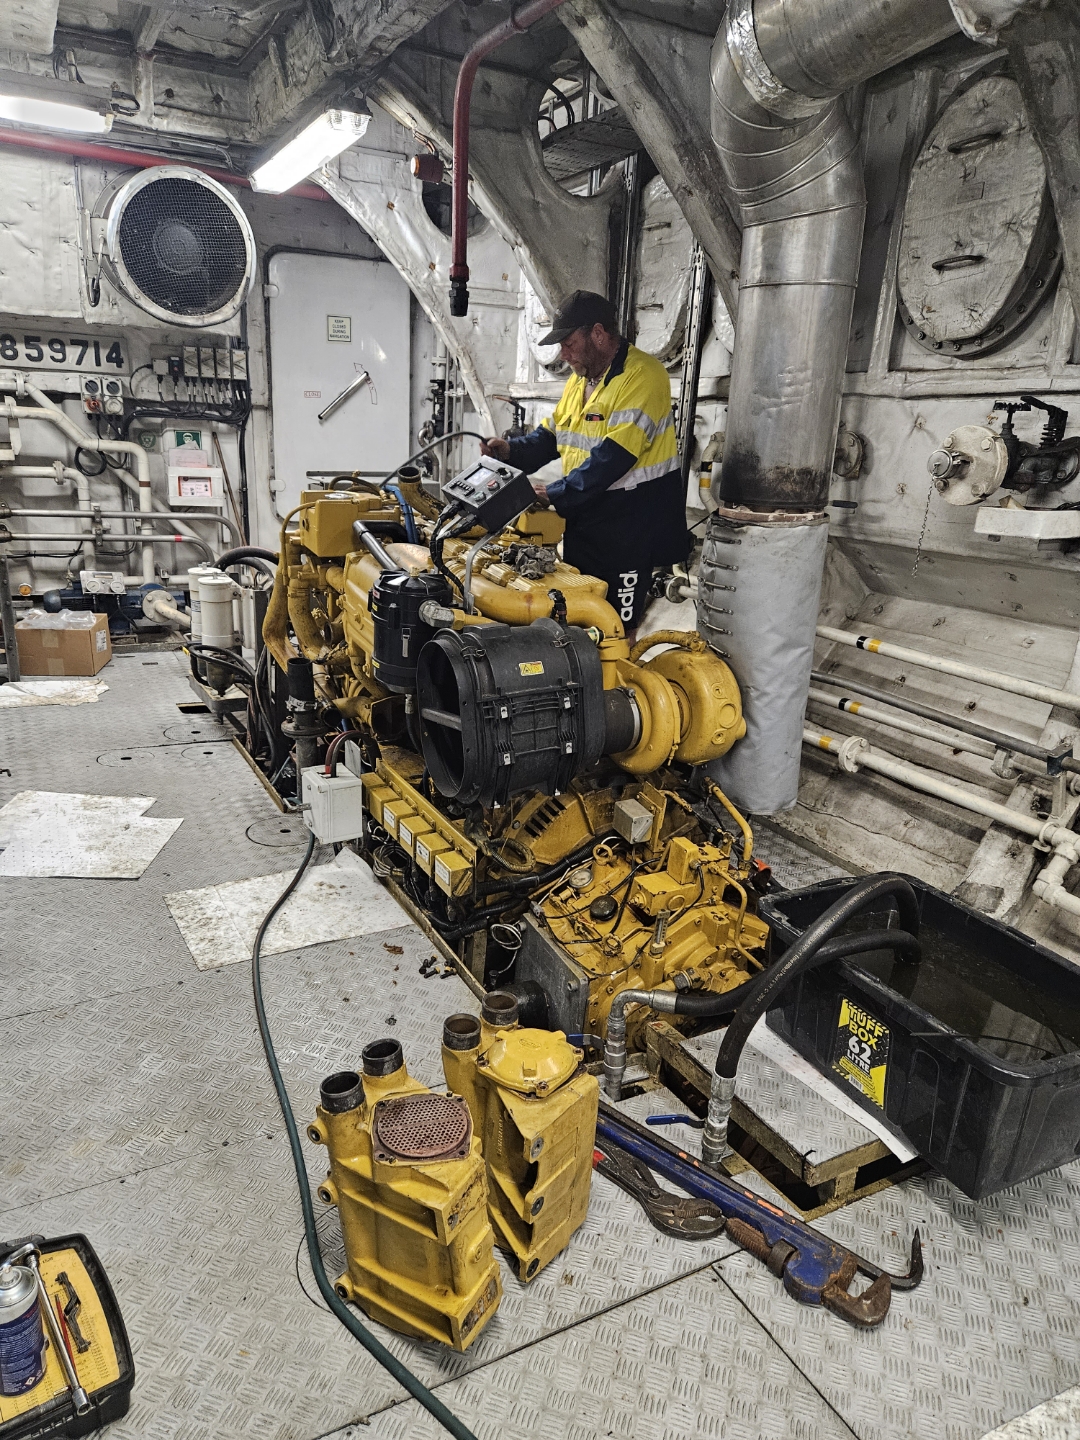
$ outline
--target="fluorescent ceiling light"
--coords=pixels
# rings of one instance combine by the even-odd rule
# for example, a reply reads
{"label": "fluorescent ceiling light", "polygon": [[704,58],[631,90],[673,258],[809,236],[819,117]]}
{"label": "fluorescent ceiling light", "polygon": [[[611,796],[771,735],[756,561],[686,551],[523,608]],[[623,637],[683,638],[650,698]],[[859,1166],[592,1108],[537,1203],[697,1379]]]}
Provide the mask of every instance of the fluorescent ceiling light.
{"label": "fluorescent ceiling light", "polygon": [[99,109],[26,95],[0,95],[0,118],[20,124],[61,131],[102,134],[110,130],[113,118],[112,113],[104,113]]}
{"label": "fluorescent ceiling light", "polygon": [[340,154],[364,135],[371,117],[369,113],[330,110],[321,115],[265,162],[253,171],[250,177],[252,188],[257,191],[279,194],[288,190]]}

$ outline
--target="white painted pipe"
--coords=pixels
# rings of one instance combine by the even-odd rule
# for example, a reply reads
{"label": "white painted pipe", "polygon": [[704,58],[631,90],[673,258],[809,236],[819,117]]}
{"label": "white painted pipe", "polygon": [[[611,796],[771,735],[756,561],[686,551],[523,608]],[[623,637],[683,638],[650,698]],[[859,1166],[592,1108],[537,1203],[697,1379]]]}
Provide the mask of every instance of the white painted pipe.
{"label": "white painted pipe", "polygon": [[809,699],[829,708],[836,709],[945,746],[962,750],[992,760],[998,751],[993,743],[970,735],[949,731],[930,722],[898,714],[869,703],[865,703],[813,688],[809,691]]}
{"label": "white painted pipe", "polygon": [[[151,548],[156,544],[186,545],[202,551],[206,562],[212,562],[212,552],[209,546],[204,542],[186,535],[176,534],[171,535],[153,532],[142,534],[126,534],[115,538],[126,543],[139,544],[146,548]],[[75,539],[83,539],[77,532],[13,532],[11,539],[20,542],[42,542],[66,544]],[[140,585],[147,583],[140,576],[136,583]]]}
{"label": "white painted pipe", "polygon": [[[4,466],[0,472],[0,479],[51,478],[55,481],[65,480],[74,483],[76,487],[79,511],[89,513],[92,509],[88,477],[75,467],[67,466],[58,461],[50,466],[14,465]],[[96,553],[92,531],[83,543],[83,564],[88,569],[96,569]],[[37,512],[27,512],[13,509],[12,514],[35,514],[44,517],[63,512],[48,510]]]}
{"label": "white painted pipe", "polygon": [[872,747],[864,736],[836,737],[806,727],[803,732],[804,743],[823,750],[838,757],[841,769],[850,774],[865,768],[887,776],[907,786],[950,802],[1017,830],[1051,847],[1080,843],[1080,836],[1052,822],[1044,822],[947,781],[935,774]]}
{"label": "white painted pipe", "polygon": [[[138,442],[127,440],[103,439],[84,430],[31,381],[27,378],[24,382],[25,391],[36,403],[39,409],[14,405],[9,400],[8,411],[19,418],[36,419],[48,418],[80,448],[99,453],[106,450],[116,454],[132,456],[135,462],[139,509],[145,515],[153,510],[148,452]],[[152,545],[144,545],[142,564],[144,581],[152,581],[155,577],[155,563]],[[144,520],[139,527],[143,536],[151,533],[147,524]]]}
{"label": "white painted pipe", "polygon": [[186,630],[190,628],[190,617],[175,606],[170,595],[162,588],[155,588],[144,595],[142,603],[143,612],[146,617],[173,630]]}
{"label": "white painted pipe", "polygon": [[[170,513],[169,508],[153,500],[150,484],[149,460],[146,451],[136,442],[101,439],[82,428],[27,379],[22,387],[37,402],[38,408],[15,405],[10,398],[5,402],[5,412],[17,418],[43,420],[53,424],[80,448],[90,451],[133,455],[135,460],[136,475],[121,467],[113,467],[113,472],[126,487],[138,496],[140,512]],[[238,545],[244,542],[239,526],[225,516],[208,513],[197,517],[219,523],[229,530]],[[144,579],[154,579],[152,547],[144,546]],[[179,531],[198,541],[197,532],[178,518],[172,517]],[[141,522],[143,533],[148,536],[151,532],[145,522]],[[149,553],[150,575],[146,575],[147,557]],[[12,467],[7,467],[6,473],[12,473]],[[2,388],[12,389],[10,384]]]}
{"label": "white painted pipe", "polygon": [[1075,849],[1071,851],[1065,846],[1057,849],[1051,859],[1032,883],[1032,889],[1036,896],[1052,906],[1069,912],[1080,916],[1080,898],[1067,891],[1063,883],[1068,873],[1079,857]]}
{"label": "white painted pipe", "polygon": [[856,773],[863,768],[882,774],[911,788],[947,801],[1025,834],[1040,845],[1051,847],[1056,852],[1031,885],[1036,896],[1055,907],[1080,916],[1080,897],[1073,896],[1064,887],[1063,882],[1070,869],[1080,861],[1080,835],[1051,821],[1043,822],[950,783],[927,771],[871,748],[864,736],[852,736],[842,739],[807,728],[803,732],[804,743],[836,755],[841,769],[848,773]]}
{"label": "white painted pipe", "polygon": [[[178,523],[181,518],[212,521],[225,525],[240,544],[240,531],[234,522],[223,516],[193,511],[175,510],[156,507],[153,513],[155,519],[168,518],[170,523]],[[79,518],[84,513],[80,510],[51,508],[35,509],[24,507],[9,508],[8,513],[13,516],[41,518]],[[91,506],[102,519],[133,519],[133,512],[121,509],[107,509]],[[193,540],[199,537],[192,535]]]}
{"label": "white painted pipe", "polygon": [[819,625],[816,630],[819,637],[873,653],[877,653],[928,669],[966,679],[1008,692],[1041,701],[1045,703],[1080,711],[1080,695],[977,666],[970,665],[902,647],[880,639]]}

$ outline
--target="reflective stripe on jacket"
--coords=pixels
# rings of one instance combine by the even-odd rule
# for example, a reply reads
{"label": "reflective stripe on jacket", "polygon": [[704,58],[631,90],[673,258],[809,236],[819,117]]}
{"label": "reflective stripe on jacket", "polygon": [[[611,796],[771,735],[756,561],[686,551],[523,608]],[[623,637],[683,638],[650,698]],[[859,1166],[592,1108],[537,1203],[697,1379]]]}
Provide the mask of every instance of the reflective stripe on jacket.
{"label": "reflective stripe on jacket", "polygon": [[[585,463],[604,440],[611,440],[632,457],[631,469],[605,488],[612,490],[631,490],[678,467],[669,375],[659,361],[625,341],[598,387],[585,401],[585,378],[574,375],[569,379],[552,417],[541,424],[554,433],[565,478]],[[557,482],[547,488],[556,502],[563,484]]]}

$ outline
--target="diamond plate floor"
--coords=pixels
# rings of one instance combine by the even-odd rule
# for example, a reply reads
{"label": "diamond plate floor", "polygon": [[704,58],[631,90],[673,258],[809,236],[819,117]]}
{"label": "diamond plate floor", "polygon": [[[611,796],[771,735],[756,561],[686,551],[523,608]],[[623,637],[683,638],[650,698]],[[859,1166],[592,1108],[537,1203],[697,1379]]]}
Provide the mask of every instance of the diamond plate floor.
{"label": "diamond plate floor", "polygon": [[[299,854],[262,787],[210,719],[182,717],[175,704],[190,697],[178,656],[117,657],[103,674],[110,688],[97,705],[0,713],[0,804],[22,788],[157,796],[149,813],[185,821],[139,881],[3,880],[0,937],[0,1233],[86,1231],[103,1257],[121,1302],[135,1351],[137,1376],[131,1413],[108,1432],[118,1440],[361,1440],[425,1440],[442,1432],[313,1299],[287,1146],[256,1033],[246,966],[198,972],[162,900],[165,893],[294,868]],[[731,1440],[974,1439],[1080,1382],[1080,1174],[1076,1166],[975,1206],[938,1180],[913,1182],[826,1218],[822,1228],[887,1264],[897,1264],[913,1223],[926,1237],[929,1277],[915,1296],[898,1295],[882,1330],[862,1336],[827,1314],[794,1305],[769,1273],[723,1239],[706,1245],[661,1237],[624,1194],[597,1177],[587,1221],[566,1252],[525,1289],[504,1268],[505,1302],[473,1348],[462,1357],[373,1328],[484,1440],[680,1439],[696,1435]],[[355,1064],[363,1043],[384,1033],[400,1037],[413,1074],[438,1084],[441,1017],[476,1005],[463,983],[418,975],[431,947],[407,922],[393,930],[266,958],[266,1003],[298,1118],[309,1113],[322,1075]],[[763,833],[761,847],[788,886],[839,872],[781,837]],[[323,1210],[319,1221],[328,1267],[341,1263],[335,1213]],[[627,1103],[634,1112],[682,1107],[661,1091]]]}

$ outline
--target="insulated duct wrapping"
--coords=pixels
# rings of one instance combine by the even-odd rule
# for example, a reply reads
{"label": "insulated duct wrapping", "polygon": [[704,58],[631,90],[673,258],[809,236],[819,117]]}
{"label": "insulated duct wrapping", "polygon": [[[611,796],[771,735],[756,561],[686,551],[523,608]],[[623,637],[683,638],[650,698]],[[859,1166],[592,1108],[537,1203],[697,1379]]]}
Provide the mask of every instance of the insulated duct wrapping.
{"label": "insulated duct wrapping", "polygon": [[[748,735],[714,769],[718,781],[744,809],[763,814],[793,806],[797,794],[801,740],[827,535],[823,512],[828,496],[863,228],[865,194],[858,144],[841,99],[842,92],[955,31],[957,22],[944,0],[730,0],[712,50],[712,136],[743,222],[738,318],[723,461],[717,497],[739,528],[738,582],[729,607],[703,582],[699,610],[703,633],[727,653],[742,690]],[[723,564],[722,521],[714,521],[702,566]],[[734,611],[724,626],[721,610]]]}
{"label": "insulated duct wrapping", "polygon": [[783,523],[738,525],[713,517],[707,529],[699,575],[698,630],[725,657],[741,687],[746,736],[723,757],[705,768],[740,809],[762,815],[792,808],[797,797],[804,714],[809,685],[828,530],[823,515]]}

